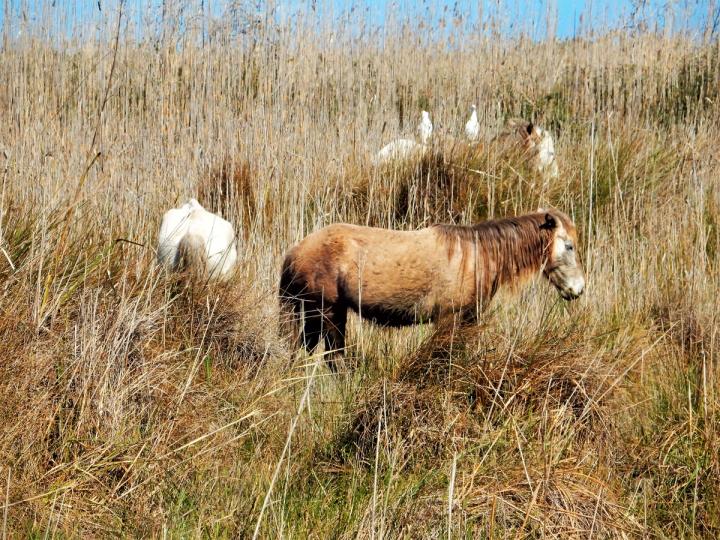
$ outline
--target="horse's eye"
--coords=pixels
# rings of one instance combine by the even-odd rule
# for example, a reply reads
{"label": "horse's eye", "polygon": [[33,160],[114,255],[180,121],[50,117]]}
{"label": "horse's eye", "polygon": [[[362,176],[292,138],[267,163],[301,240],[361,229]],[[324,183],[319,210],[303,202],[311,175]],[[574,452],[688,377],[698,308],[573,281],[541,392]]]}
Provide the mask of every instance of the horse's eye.
{"label": "horse's eye", "polygon": [[573,251],[574,248],[572,244],[570,243],[566,243],[565,246],[567,251]]}

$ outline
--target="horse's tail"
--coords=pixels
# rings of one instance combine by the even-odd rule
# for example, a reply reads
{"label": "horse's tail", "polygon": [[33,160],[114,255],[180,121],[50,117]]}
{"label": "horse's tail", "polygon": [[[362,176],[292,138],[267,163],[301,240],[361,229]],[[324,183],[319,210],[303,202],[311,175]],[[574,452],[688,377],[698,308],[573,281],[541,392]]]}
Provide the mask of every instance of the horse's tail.
{"label": "horse's tail", "polygon": [[201,237],[195,234],[186,234],[180,241],[178,245],[175,263],[175,269],[180,272],[189,273],[198,276],[204,276],[207,270],[208,262],[205,247],[205,243]]}
{"label": "horse's tail", "polygon": [[294,254],[291,250],[285,257],[282,267],[278,291],[278,297],[280,306],[279,327],[282,334],[287,335],[291,335],[295,341],[299,341],[300,331],[299,333],[301,304],[300,296],[304,289],[294,268]]}

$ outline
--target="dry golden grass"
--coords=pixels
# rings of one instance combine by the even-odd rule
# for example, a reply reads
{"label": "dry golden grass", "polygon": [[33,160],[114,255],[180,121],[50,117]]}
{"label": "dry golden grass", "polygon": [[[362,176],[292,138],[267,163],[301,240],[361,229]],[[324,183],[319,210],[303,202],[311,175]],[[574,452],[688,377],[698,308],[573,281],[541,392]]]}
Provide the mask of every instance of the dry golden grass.
{"label": "dry golden grass", "polygon": [[[681,35],[613,32],[591,39],[537,42],[459,29],[449,42],[412,25],[388,29],[382,47],[373,33],[340,28],[330,38],[320,29],[258,24],[243,34],[218,25],[210,42],[201,40],[194,24],[139,43],[114,11],[106,9],[100,40],[56,46],[29,31],[0,51],[0,146],[9,156],[0,166],[0,331],[5,353],[0,369],[0,493],[3,533],[9,536],[336,537],[716,537],[720,532],[720,322],[717,315],[720,280],[719,46],[717,40],[693,41]],[[337,220],[406,229],[437,221],[464,223],[531,210],[549,203],[575,217],[589,284],[586,295],[572,305],[562,302],[540,276],[523,292],[501,294],[478,327],[387,330],[352,321],[344,373],[333,377],[319,356],[297,355],[277,329],[277,278],[283,250],[315,228]],[[460,134],[472,102],[489,137],[509,117],[527,117],[554,131],[561,178],[547,185],[508,153],[439,144],[420,161],[381,170],[370,167],[371,156],[389,139],[412,132],[420,109],[431,110],[439,139]],[[229,284],[215,285],[168,276],[154,264],[154,242],[164,210],[193,195],[237,226],[239,267]]]}

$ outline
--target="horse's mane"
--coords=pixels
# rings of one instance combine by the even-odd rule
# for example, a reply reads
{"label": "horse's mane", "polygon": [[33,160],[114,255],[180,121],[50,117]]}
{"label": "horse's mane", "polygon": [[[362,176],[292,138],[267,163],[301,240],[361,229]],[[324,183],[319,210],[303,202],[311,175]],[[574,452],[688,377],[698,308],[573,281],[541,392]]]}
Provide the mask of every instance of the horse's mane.
{"label": "horse's mane", "polygon": [[472,225],[434,224],[434,228],[442,233],[442,236],[449,240],[459,239],[473,241],[477,239],[486,240],[493,238],[504,240],[517,235],[532,235],[537,236],[537,232],[545,220],[545,213],[534,213],[518,216],[488,220]]}
{"label": "horse's mane", "polygon": [[[467,226],[440,224],[432,226],[446,244],[449,258],[460,242],[463,260],[469,257],[477,257],[477,281],[483,296],[488,295],[492,296],[501,284],[513,284],[539,269],[543,264],[547,256],[547,248],[552,238],[553,232],[544,227],[546,212],[540,212],[519,216],[485,221],[474,225]],[[572,226],[568,218],[560,212],[552,212],[553,217],[561,220],[565,227]]]}

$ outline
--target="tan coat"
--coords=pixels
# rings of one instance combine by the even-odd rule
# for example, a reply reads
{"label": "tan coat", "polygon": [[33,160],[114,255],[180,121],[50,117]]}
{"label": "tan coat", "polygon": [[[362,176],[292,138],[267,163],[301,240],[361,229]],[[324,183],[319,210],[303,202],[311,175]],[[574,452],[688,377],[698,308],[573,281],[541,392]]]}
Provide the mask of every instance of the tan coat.
{"label": "tan coat", "polygon": [[279,294],[284,308],[303,318],[304,345],[311,351],[324,335],[328,349],[343,350],[347,309],[353,309],[362,317],[386,326],[400,326],[430,321],[452,313],[460,313],[464,319],[472,319],[487,305],[499,287],[505,284],[515,285],[540,270],[555,250],[550,248],[560,231],[575,240],[575,229],[567,216],[554,210],[554,214],[536,213],[520,217],[489,221],[470,227],[439,225],[415,231],[398,231],[344,224],[334,224],[312,233],[287,252],[282,271]]}
{"label": "tan coat", "polygon": [[472,277],[471,261],[464,257],[459,245],[447,250],[440,247],[439,231],[433,227],[415,231],[397,231],[343,224],[334,224],[311,234],[289,252],[295,273],[304,276],[306,291],[321,291],[326,303],[333,304],[342,299],[362,316],[386,325],[411,324],[419,319],[427,321],[454,307],[458,308],[474,303],[475,288]]}

